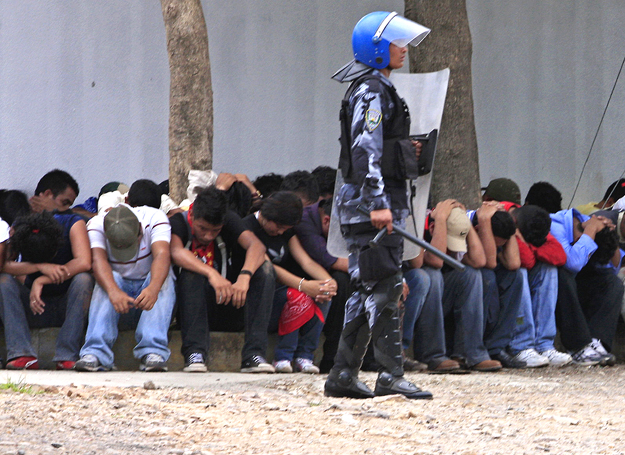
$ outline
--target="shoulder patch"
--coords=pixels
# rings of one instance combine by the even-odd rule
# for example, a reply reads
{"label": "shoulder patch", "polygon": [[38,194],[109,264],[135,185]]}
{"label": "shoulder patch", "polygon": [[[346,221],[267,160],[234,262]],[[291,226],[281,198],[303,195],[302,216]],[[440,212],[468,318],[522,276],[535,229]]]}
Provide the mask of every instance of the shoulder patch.
{"label": "shoulder patch", "polygon": [[374,109],[367,109],[365,116],[365,122],[367,131],[371,133],[377,128],[380,123],[382,118],[382,114],[378,111]]}

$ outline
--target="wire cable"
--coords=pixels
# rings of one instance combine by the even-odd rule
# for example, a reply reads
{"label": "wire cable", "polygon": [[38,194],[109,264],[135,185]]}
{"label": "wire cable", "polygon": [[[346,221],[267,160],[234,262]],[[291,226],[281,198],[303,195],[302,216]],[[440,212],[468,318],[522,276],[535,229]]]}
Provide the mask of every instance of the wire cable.
{"label": "wire cable", "polygon": [[625,64],[625,57],[624,57],[617,75],[610,94],[605,107],[598,126],[589,150],[588,154],[584,163],[578,180],[570,202],[567,208],[570,208],[579,186],[586,166],[588,162],[600,130],[611,100],[622,71]]}

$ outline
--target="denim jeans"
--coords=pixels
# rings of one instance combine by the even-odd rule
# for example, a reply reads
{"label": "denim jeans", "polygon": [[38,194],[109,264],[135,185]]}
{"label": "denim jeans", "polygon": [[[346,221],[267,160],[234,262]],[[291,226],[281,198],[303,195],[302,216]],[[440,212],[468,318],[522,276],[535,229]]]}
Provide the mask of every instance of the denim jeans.
{"label": "denim jeans", "polygon": [[40,315],[34,315],[31,310],[29,301],[30,289],[18,282],[13,276],[6,274],[0,274],[1,309],[0,313],[4,326],[8,360],[23,356],[38,356],[32,345],[29,328],[61,327],[56,342],[55,356],[52,361],[77,361],[87,319],[86,316],[94,285],[94,278],[90,273],[84,272],[74,276],[66,293],[58,296],[42,296],[45,303],[44,313]]}
{"label": "denim jeans", "polygon": [[[319,340],[324,324],[315,314],[312,318],[298,329],[284,335],[278,336],[278,341],[274,353],[274,361],[287,360],[291,361],[295,358],[302,358],[313,360],[314,352],[318,346]],[[286,294],[288,288],[285,286],[280,286],[275,290],[274,297],[274,301],[269,326],[269,332],[277,332],[279,324],[279,320],[284,306],[287,300]],[[325,319],[331,306],[331,302],[321,303],[314,302],[320,308]]]}
{"label": "denim jeans", "polygon": [[[114,355],[112,349],[118,335],[118,323],[127,323],[136,328],[135,337],[137,344],[133,351],[135,358],[139,359],[148,354],[152,353],[161,355],[165,360],[169,360],[170,352],[168,345],[168,333],[175,301],[175,284],[173,274],[171,270],[159,292],[156,302],[151,310],[146,312],[132,307],[128,313],[121,315],[116,312],[105,290],[96,283],[91,301],[89,312],[89,321],[84,345],[80,352],[80,356],[95,355],[103,366],[111,368],[114,364]],[[150,282],[151,274],[142,280],[132,280],[123,278],[119,273],[113,271],[113,276],[117,286],[131,297],[136,298]]]}
{"label": "denim jeans", "polygon": [[443,307],[442,301],[444,290],[444,280],[441,270],[428,267],[423,267],[422,271],[426,273],[429,279],[429,289],[420,313],[415,321],[413,350],[415,359],[433,366],[434,367],[442,361],[447,359]]}
{"label": "denim jeans", "polygon": [[509,345],[509,353],[514,355],[523,350],[532,348],[539,352],[543,352],[554,348],[554,342],[556,334],[555,309],[557,300],[558,288],[558,276],[557,267],[543,262],[538,262],[531,270],[521,269],[524,277],[523,294],[512,341]]}
{"label": "denim jeans", "polygon": [[408,295],[404,302],[403,326],[402,335],[402,349],[407,350],[410,346],[413,339],[415,328],[415,323],[422,311],[430,286],[430,278],[424,270],[420,269],[412,269],[407,271],[403,275],[404,279],[410,290]]}
{"label": "denim jeans", "polygon": [[239,324],[232,321],[219,321],[221,317],[236,318],[243,318],[243,323],[245,338],[241,359],[245,361],[255,355],[266,356],[268,337],[267,333],[275,285],[275,273],[272,265],[267,261],[259,267],[251,278],[245,305],[239,310],[235,309],[230,305],[217,305],[215,292],[205,276],[186,270],[182,270],[177,282],[178,300],[182,340],[181,352],[185,357],[195,352],[201,352],[207,359],[209,348],[210,329],[223,329],[223,322],[231,326]]}
{"label": "denim jeans", "polygon": [[451,354],[455,356],[464,357],[469,367],[491,358],[485,348],[483,341],[484,330],[483,285],[482,276],[479,270],[468,266],[464,271],[451,271],[444,273],[443,312],[446,319],[446,340],[448,352],[451,348]]}
{"label": "denim jeans", "polygon": [[482,275],[484,296],[484,344],[490,355],[496,355],[506,348],[512,339],[523,294],[523,273],[519,270],[508,270],[499,264],[494,270],[484,268],[480,270]]}

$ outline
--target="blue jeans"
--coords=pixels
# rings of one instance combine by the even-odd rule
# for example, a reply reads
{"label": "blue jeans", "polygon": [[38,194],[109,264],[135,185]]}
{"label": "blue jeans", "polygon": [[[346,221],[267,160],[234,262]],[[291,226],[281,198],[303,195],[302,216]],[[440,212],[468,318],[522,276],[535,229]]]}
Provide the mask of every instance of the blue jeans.
{"label": "blue jeans", "polygon": [[490,355],[495,355],[506,349],[512,339],[523,294],[524,274],[519,270],[508,270],[499,264],[494,270],[483,268],[481,270],[484,292],[484,344]]}
{"label": "blue jeans", "polygon": [[56,342],[55,356],[52,361],[77,361],[86,323],[86,316],[94,285],[94,278],[90,273],[84,272],[74,276],[66,293],[61,295],[45,296],[41,297],[46,304],[44,313],[40,315],[33,315],[29,301],[30,289],[20,283],[12,276],[8,274],[0,274],[1,308],[0,312],[4,326],[8,360],[24,356],[38,357],[33,347],[29,328],[61,327]]}
{"label": "blue jeans", "polygon": [[[274,361],[287,360],[291,361],[295,358],[302,358],[313,360],[314,352],[318,346],[319,340],[324,324],[315,314],[312,318],[298,329],[284,335],[279,336],[278,340],[274,353]],[[269,325],[269,332],[275,332],[278,330],[279,320],[284,306],[287,300],[286,293],[288,288],[285,286],[279,286],[274,293],[274,303]],[[314,302],[320,308],[325,320],[330,308],[331,302],[323,303]]]}
{"label": "blue jeans", "polygon": [[523,295],[512,340],[509,346],[510,353],[514,355],[523,350],[533,348],[539,352],[543,352],[554,348],[554,341],[556,333],[555,310],[558,292],[558,274],[557,267],[539,261],[529,272],[525,269],[520,269],[524,276]]}
{"label": "blue jeans", "polygon": [[444,286],[443,275],[440,270],[428,267],[421,269],[427,274],[430,282],[429,289],[427,294],[419,316],[416,320],[414,328],[414,337],[413,350],[415,359],[428,364],[434,368],[442,361],[447,360],[444,320],[442,298],[443,300]]}
{"label": "blue jeans", "polygon": [[411,269],[404,273],[403,276],[410,290],[409,294],[404,302],[403,329],[402,334],[402,346],[405,351],[410,347],[413,339],[415,328],[415,323],[421,314],[430,286],[430,278],[424,270],[420,269]]}
{"label": "blue jeans", "polygon": [[[105,290],[97,284],[94,289],[89,312],[89,321],[84,345],[81,349],[80,356],[95,355],[103,366],[111,368],[114,364],[114,355],[112,349],[118,335],[118,322],[122,321],[136,327],[135,336],[137,343],[133,351],[135,358],[139,359],[148,354],[152,353],[161,355],[167,361],[170,355],[167,333],[170,324],[175,301],[175,290],[173,274],[171,270],[159,292],[157,300],[152,309],[148,311],[143,311],[132,307],[128,314],[121,315],[115,311]],[[113,276],[118,287],[131,297],[136,298],[150,282],[151,274],[142,280],[132,280],[123,278],[119,273],[113,271]]]}
{"label": "blue jeans", "polygon": [[446,319],[446,336],[447,348],[451,350],[452,355],[465,358],[469,367],[491,358],[483,344],[484,327],[483,298],[483,283],[480,271],[467,265],[464,272],[454,270],[444,273],[443,313]]}

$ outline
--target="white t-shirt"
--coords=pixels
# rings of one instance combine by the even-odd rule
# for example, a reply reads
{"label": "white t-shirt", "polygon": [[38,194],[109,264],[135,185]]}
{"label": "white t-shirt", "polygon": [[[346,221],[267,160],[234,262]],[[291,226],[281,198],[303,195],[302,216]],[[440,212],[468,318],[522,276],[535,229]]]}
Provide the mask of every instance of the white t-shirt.
{"label": "white t-shirt", "polygon": [[6,222],[0,218],[0,243],[2,243],[8,240],[10,236],[9,234],[10,228],[10,227],[7,222]]}
{"label": "white t-shirt", "polygon": [[103,221],[104,223],[104,215],[98,215],[94,217],[88,222],[87,227],[91,248],[100,248],[106,250],[109,262],[113,270],[119,273],[126,279],[145,279],[151,269],[153,257],[152,258],[151,246],[154,242],[163,241],[170,243],[171,235],[171,228],[167,216],[161,211],[152,207],[143,206],[139,207],[129,207],[135,214],[141,223],[143,235],[140,240],[138,254],[131,260],[127,262],[118,262],[111,254],[107,239],[104,232]]}

